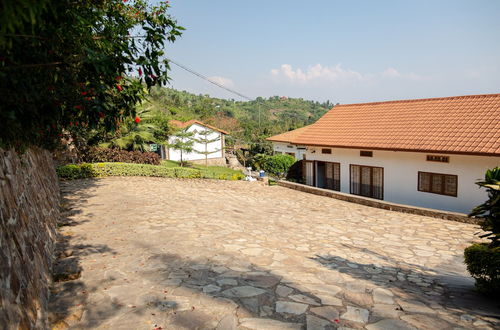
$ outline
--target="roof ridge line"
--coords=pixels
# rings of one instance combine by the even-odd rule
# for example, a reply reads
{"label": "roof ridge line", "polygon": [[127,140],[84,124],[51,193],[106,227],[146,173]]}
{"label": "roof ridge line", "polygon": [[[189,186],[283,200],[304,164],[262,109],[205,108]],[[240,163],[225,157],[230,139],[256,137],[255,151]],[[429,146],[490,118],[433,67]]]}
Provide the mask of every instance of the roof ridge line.
{"label": "roof ridge line", "polygon": [[500,96],[500,93],[495,93],[491,94],[476,94],[456,96],[444,97],[425,98],[421,99],[417,99],[395,100],[385,101],[369,102],[353,103],[336,105],[332,108],[333,110],[335,107],[346,106],[373,105],[392,103],[408,103],[422,101],[431,101],[444,100],[457,99],[476,98],[485,97]]}

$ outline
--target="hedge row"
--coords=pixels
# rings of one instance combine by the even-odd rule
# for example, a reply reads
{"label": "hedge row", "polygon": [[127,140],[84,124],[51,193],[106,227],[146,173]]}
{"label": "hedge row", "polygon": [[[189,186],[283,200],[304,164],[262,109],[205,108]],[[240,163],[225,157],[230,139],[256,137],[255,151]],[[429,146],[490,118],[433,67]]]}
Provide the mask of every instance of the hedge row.
{"label": "hedge row", "polygon": [[65,165],[57,168],[57,173],[60,178],[65,179],[78,179],[95,177],[118,176],[138,176],[157,177],[180,178],[201,178],[227,180],[240,180],[244,178],[244,175],[240,173],[230,174],[219,174],[206,172],[196,169],[179,167],[175,168],[145,164],[115,163],[97,163],[89,164],[86,163],[78,165]]}
{"label": "hedge row", "polygon": [[83,161],[88,163],[107,162],[119,162],[130,163],[145,164],[160,165],[160,156],[156,153],[152,152],[130,151],[123,150],[114,148],[107,148],[89,147],[81,151],[81,156]]}
{"label": "hedge row", "polygon": [[500,294],[500,247],[492,248],[486,243],[479,244],[475,244],[466,248],[464,252],[465,262],[470,273],[476,279],[476,287],[478,291],[488,295],[492,295],[492,296]]}
{"label": "hedge row", "polygon": [[258,154],[254,156],[253,163],[253,167],[258,170],[263,170],[268,173],[272,175],[278,176],[282,176],[287,173],[290,168],[296,161],[295,157],[288,155],[284,154],[280,154],[271,156],[263,154]]}

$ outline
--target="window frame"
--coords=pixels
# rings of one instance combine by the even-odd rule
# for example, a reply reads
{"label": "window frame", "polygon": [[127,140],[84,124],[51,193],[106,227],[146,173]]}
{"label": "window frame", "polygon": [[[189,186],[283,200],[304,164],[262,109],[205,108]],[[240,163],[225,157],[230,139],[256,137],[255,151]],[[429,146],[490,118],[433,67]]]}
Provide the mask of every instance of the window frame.
{"label": "window frame", "polygon": [[[429,193],[446,196],[453,197],[458,197],[458,175],[451,174],[439,173],[423,171],[418,171],[417,180],[417,190],[421,192]],[[445,187],[446,177],[454,177],[455,179],[455,193],[453,194],[449,194],[445,193]],[[421,174],[429,174],[431,175],[429,185],[430,189],[429,191],[425,190],[422,190],[420,183]],[[441,192],[432,191],[433,181],[433,177],[435,176],[441,176],[442,178],[442,187]]]}

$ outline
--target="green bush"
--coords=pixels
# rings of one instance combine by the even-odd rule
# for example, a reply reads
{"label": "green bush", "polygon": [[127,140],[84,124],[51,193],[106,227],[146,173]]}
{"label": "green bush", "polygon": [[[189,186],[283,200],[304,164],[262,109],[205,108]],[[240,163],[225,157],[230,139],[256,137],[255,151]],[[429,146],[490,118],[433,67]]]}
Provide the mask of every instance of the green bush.
{"label": "green bush", "polygon": [[467,268],[471,275],[475,278],[477,290],[483,293],[492,295],[500,293],[500,247],[492,248],[486,242],[481,244],[475,244],[465,249],[464,255]]}
{"label": "green bush", "polygon": [[294,157],[289,155],[283,154],[278,155],[270,156],[262,155],[258,155],[257,160],[258,167],[268,173],[272,175],[280,176],[284,176],[295,162],[296,161]]}
{"label": "green bush", "polygon": [[477,185],[486,189],[488,194],[488,199],[482,204],[474,208],[468,216],[475,217],[482,220],[480,224],[483,230],[488,232],[480,237],[486,238],[490,241],[489,243],[475,244],[467,248],[464,253],[465,261],[468,270],[476,280],[476,288],[481,292],[487,294],[493,294],[500,293],[500,167],[486,171],[484,180],[476,182]]}
{"label": "green bush", "polygon": [[141,176],[154,177],[185,178],[192,179],[199,178],[229,180],[240,180],[244,178],[243,173],[236,173],[218,174],[214,172],[203,171],[199,169],[179,167],[169,167],[144,164],[122,163],[103,163],[85,164],[77,165],[65,165],[57,168],[57,173],[61,179],[78,179],[95,177],[118,176]]}
{"label": "green bush", "polygon": [[77,179],[88,178],[98,176],[92,165],[93,164],[89,164],[83,163],[84,164],[76,165],[72,164],[58,167],[57,169],[57,173],[60,178],[67,179]]}

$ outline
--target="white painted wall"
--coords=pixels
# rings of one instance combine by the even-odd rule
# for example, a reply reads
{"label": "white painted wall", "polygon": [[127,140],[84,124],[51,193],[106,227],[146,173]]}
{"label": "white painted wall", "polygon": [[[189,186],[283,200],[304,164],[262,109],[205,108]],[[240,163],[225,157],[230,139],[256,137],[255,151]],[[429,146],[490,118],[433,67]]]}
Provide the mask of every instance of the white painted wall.
{"label": "white painted wall", "polygon": [[306,148],[303,146],[299,146],[282,142],[273,142],[273,151],[276,153],[282,153],[291,152],[295,153],[295,157],[297,160],[301,160],[305,151],[305,149],[298,149],[301,148]]}
{"label": "white painted wall", "polygon": [[[341,191],[349,194],[350,186],[350,164],[384,167],[384,200],[397,203],[444,210],[467,213],[475,206],[481,204],[488,198],[484,188],[480,189],[475,183],[478,179],[483,179],[486,170],[500,165],[500,157],[457,155],[449,154],[449,163],[443,163],[426,161],[426,153],[383,151],[373,150],[373,157],[361,157],[359,149],[332,148],[332,155],[321,154],[321,147],[308,147],[306,154],[306,159],[324,161],[337,162],[341,163]],[[418,191],[418,171],[458,175],[457,197],[446,196]]]}
{"label": "white painted wall", "polygon": [[[208,159],[219,158],[224,157],[223,144],[223,134],[219,132],[195,123],[188,127],[186,131],[193,132],[201,132],[205,130],[210,130],[212,133],[207,136],[208,139],[214,139],[218,137],[220,140],[207,144],[207,151],[217,151],[208,155]],[[194,152],[188,153],[183,152],[183,160],[187,161],[192,160],[200,160],[205,159],[205,155]],[[175,161],[180,161],[180,151],[175,149],[169,148],[169,159]],[[197,143],[195,142],[193,146],[194,149],[200,151],[205,151],[205,143]],[[175,137],[169,137],[169,143],[172,143],[174,141]],[[195,133],[194,138],[200,138],[199,134]]]}

